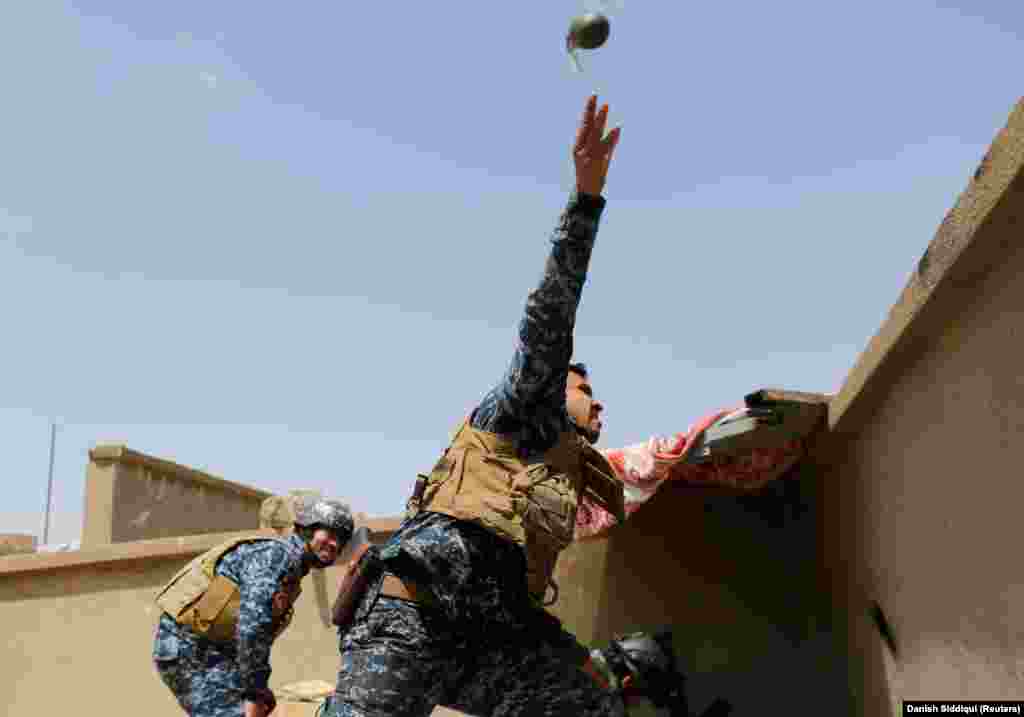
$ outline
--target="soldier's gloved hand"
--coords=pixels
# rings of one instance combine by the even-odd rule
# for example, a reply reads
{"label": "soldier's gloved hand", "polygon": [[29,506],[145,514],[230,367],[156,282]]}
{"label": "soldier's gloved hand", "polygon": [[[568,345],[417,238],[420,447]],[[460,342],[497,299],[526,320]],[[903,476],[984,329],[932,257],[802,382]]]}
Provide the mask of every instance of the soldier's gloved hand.
{"label": "soldier's gloved hand", "polygon": [[276,699],[271,689],[265,689],[251,691],[246,694],[246,700],[244,704],[244,717],[267,717],[276,708]]}

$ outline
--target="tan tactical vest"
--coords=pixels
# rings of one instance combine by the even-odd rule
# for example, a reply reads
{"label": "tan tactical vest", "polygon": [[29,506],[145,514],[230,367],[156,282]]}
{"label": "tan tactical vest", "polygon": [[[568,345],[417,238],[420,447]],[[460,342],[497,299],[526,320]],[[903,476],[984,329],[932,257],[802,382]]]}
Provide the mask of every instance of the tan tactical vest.
{"label": "tan tactical vest", "polygon": [[574,431],[561,434],[556,445],[544,454],[542,460],[527,463],[517,454],[515,442],[506,437],[472,428],[467,421],[460,426],[447,450],[427,478],[419,509],[444,514],[481,525],[501,537],[523,546],[526,552],[528,589],[535,600],[543,602],[559,553],[573,541],[579,500],[584,497],[624,521],[623,487],[605,458]]}
{"label": "tan tactical vest", "polygon": [[[166,613],[197,635],[216,642],[232,642],[236,637],[240,597],[238,585],[225,576],[216,574],[215,569],[221,558],[239,545],[266,540],[285,541],[268,536],[249,536],[230,540],[195,558],[174,576],[159,592],[155,602]],[[274,638],[280,635],[290,624],[294,611],[290,606],[286,613],[275,621]],[[291,594],[291,605],[301,592],[301,577],[294,582],[280,587]]]}

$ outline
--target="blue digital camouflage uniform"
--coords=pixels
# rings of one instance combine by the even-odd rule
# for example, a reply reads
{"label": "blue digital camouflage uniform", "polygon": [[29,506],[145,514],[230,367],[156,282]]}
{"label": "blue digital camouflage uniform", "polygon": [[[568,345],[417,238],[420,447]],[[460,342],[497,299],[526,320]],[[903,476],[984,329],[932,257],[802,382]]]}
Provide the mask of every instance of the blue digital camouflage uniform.
{"label": "blue digital camouflage uniform", "polygon": [[267,688],[271,670],[269,659],[276,624],[272,614],[272,597],[286,577],[304,577],[309,571],[304,542],[298,535],[292,535],[280,540],[268,540],[238,545],[219,561],[216,572],[231,579],[239,586],[240,598],[237,638],[235,644],[220,644],[197,636],[186,627],[178,624],[167,614],[163,614],[156,629],[153,654],[156,669],[185,712],[194,717],[240,717],[246,697],[258,690]]}
{"label": "blue digital camouflage uniform", "polygon": [[[325,713],[342,717],[374,717],[386,715],[428,715],[436,704],[447,704],[474,715],[621,715],[622,703],[578,668],[588,651],[531,603],[527,591],[525,554],[521,548],[476,525],[426,511],[405,522],[381,552],[387,571],[429,587],[438,605],[428,607],[380,595],[379,581],[367,592],[348,631],[340,635],[341,664],[336,690]],[[472,415],[471,425],[478,429],[516,437],[525,456],[543,454],[572,423],[565,406],[565,387],[572,354],[575,318],[604,202],[600,197],[573,196],[558,223],[540,284],[528,297],[512,361],[502,381],[488,393]]]}

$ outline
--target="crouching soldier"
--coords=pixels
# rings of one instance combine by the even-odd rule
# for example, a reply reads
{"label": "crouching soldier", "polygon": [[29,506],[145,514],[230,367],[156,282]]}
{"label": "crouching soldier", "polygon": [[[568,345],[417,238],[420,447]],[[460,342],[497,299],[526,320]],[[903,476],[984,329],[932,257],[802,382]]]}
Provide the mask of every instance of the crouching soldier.
{"label": "crouching soldier", "polygon": [[163,611],[156,630],[153,657],[158,673],[186,713],[194,717],[266,717],[277,704],[268,685],[271,669],[269,661],[272,642],[290,625],[294,603],[301,591],[301,581],[311,568],[322,569],[332,565],[354,530],[350,509],[341,502],[305,495],[295,502],[295,532],[285,537],[257,535],[233,539],[196,558],[178,573],[159,593],[156,602]]}
{"label": "crouching soldier", "polygon": [[[627,713],[629,706],[643,700],[673,717],[688,717],[692,716],[686,693],[685,676],[679,671],[672,643],[671,630],[656,632],[635,632],[620,636],[613,640],[604,649],[591,649],[583,668],[597,683],[620,698]],[[732,704],[719,697],[701,712],[699,717],[727,717],[732,711]]]}

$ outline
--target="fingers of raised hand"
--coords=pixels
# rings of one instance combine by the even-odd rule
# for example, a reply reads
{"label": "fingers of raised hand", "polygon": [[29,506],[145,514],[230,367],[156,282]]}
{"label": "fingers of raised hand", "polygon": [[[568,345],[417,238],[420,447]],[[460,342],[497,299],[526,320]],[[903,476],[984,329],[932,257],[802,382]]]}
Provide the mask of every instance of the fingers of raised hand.
{"label": "fingers of raised hand", "polygon": [[597,114],[592,125],[590,136],[588,141],[589,145],[595,149],[599,148],[604,137],[605,127],[606,127],[609,108],[607,104],[603,104]]}
{"label": "fingers of raised hand", "polygon": [[606,103],[597,110],[597,95],[592,95],[587,102],[574,147],[574,153],[582,157],[587,157],[597,160],[601,160],[610,155],[618,140],[618,130],[605,134],[609,109]]}
{"label": "fingers of raised hand", "polygon": [[597,95],[592,95],[588,100],[585,106],[578,131],[574,148],[574,152],[580,152],[589,144],[595,120],[595,112],[597,101]]}
{"label": "fingers of raised hand", "polygon": [[617,145],[618,144],[621,132],[621,127],[614,127],[602,141],[604,158],[606,162],[610,162],[612,156]]}

